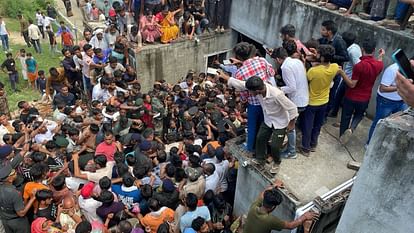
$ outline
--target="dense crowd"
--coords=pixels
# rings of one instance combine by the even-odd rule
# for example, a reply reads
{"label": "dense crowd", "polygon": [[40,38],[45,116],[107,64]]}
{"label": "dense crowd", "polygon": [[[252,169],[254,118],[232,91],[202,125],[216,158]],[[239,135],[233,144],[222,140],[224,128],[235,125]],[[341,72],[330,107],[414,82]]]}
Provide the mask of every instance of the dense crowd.
{"label": "dense crowd", "polygon": [[[8,74],[14,92],[19,75],[15,59],[23,64],[21,73],[43,96],[42,102],[51,104],[54,114],[43,117],[36,107],[25,101],[18,102],[20,112],[17,119],[11,119],[3,84],[0,82],[0,217],[2,224],[1,232],[41,233],[46,232],[120,232],[125,233],[136,232],[231,232],[264,233],[272,230],[293,229],[316,217],[315,213],[308,212],[292,222],[284,221],[269,214],[284,200],[277,189],[284,185],[278,181],[263,192],[251,206],[245,222],[235,217],[232,212],[235,196],[238,162],[225,145],[229,140],[247,133],[244,149],[254,154],[253,163],[265,166],[273,174],[277,174],[283,159],[295,159],[298,153],[308,157],[317,150],[319,133],[327,117],[336,117],[342,105],[342,113],[338,124],[341,143],[346,144],[362,119],[367,108],[374,83],[382,71],[384,50],[377,48],[374,38],[359,38],[352,32],[338,33],[334,21],[324,21],[321,26],[321,38],[303,43],[295,37],[295,26],[287,25],[279,30],[283,41],[282,47],[265,50],[277,64],[275,68],[264,58],[260,56],[254,45],[244,42],[235,45],[230,63],[222,64],[218,61],[213,65],[219,72],[202,73],[188,72],[184,81],[176,83],[156,82],[151,90],[145,93],[141,92],[141,81],[127,56],[128,50],[139,36],[146,42],[154,42],[159,35],[160,42],[170,42],[172,37],[165,38],[164,24],[156,18],[165,16],[171,28],[174,17],[186,20],[186,12],[171,6],[169,10],[156,1],[126,1],[100,11],[108,21],[116,21],[103,30],[84,31],[84,39],[77,44],[65,42],[65,34],[71,32],[64,22],[60,22],[57,33],[51,32],[51,25],[42,25],[50,38],[62,36],[62,66],[39,71],[35,58],[23,49],[14,57],[10,52],[0,68]],[[406,103],[413,105],[413,85],[398,73],[398,65],[394,64],[386,68],[377,91],[377,113],[369,134],[370,138],[378,120],[407,107]],[[146,32],[149,26],[122,27],[123,14],[140,12],[144,9],[152,9],[138,21],[161,22],[161,30],[157,35]],[[29,19],[28,45],[32,45],[41,53],[39,41],[44,32]],[[92,9],[84,16],[96,19],[95,4],[84,1]],[[203,19],[194,19],[200,24],[192,24],[191,32],[203,29]],[[188,1],[167,1],[189,9]],[[301,136],[301,146],[296,146],[297,129]],[[51,49],[55,51],[56,39],[50,39]],[[7,28],[0,18],[0,33]],[[174,25],[189,36],[187,27],[178,27]],[[53,7],[49,6],[47,11],[52,19]]]}

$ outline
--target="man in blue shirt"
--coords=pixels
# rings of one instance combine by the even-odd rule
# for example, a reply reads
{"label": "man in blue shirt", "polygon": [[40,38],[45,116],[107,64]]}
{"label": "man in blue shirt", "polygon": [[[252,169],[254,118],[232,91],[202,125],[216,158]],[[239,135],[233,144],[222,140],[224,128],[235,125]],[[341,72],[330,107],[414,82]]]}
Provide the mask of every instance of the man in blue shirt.
{"label": "man in blue shirt", "polygon": [[122,185],[117,185],[119,184],[112,185],[112,192],[113,192],[118,195],[119,200],[126,206],[129,208],[127,209],[132,209],[134,204],[138,204],[141,200],[141,192],[139,188],[134,185],[134,178],[129,172],[122,177]]}
{"label": "man in blue shirt", "polygon": [[185,232],[185,229],[190,228],[191,228],[192,222],[198,217],[202,217],[207,223],[209,229],[213,231],[213,225],[211,221],[210,214],[208,207],[205,206],[197,207],[198,200],[196,195],[192,193],[188,193],[185,202],[187,210],[187,212],[181,217],[180,222],[180,226],[181,232]]}

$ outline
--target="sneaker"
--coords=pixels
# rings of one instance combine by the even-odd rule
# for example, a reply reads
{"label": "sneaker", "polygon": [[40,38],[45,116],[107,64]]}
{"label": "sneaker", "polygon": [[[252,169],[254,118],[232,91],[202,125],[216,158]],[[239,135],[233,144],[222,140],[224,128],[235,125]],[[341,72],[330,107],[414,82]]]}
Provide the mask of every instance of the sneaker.
{"label": "sneaker", "polygon": [[310,157],[310,151],[307,150],[301,147],[299,147],[298,150],[298,152],[306,157]]}
{"label": "sneaker", "polygon": [[353,133],[351,129],[347,129],[344,133],[340,138],[341,145],[342,144],[344,145],[347,144]]}
{"label": "sneaker", "polygon": [[314,146],[312,147],[311,145],[310,152],[316,152],[316,147],[318,146]]}
{"label": "sneaker", "polygon": [[269,172],[272,174],[277,174],[279,172],[280,168],[280,164],[278,163],[272,162]]}
{"label": "sneaker", "polygon": [[294,152],[290,152],[284,151],[286,152],[283,152],[279,155],[283,158],[288,159],[296,159],[297,157],[296,153]]}

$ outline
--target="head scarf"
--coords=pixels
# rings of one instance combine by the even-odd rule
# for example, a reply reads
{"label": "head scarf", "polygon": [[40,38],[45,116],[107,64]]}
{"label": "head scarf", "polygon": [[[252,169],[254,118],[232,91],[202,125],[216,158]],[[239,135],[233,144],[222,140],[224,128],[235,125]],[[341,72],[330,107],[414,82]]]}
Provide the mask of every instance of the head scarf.
{"label": "head scarf", "polygon": [[38,217],[40,218],[36,218],[33,222],[31,226],[31,233],[47,233],[47,231],[44,231],[42,226],[45,221],[47,221],[47,219],[43,217]]}

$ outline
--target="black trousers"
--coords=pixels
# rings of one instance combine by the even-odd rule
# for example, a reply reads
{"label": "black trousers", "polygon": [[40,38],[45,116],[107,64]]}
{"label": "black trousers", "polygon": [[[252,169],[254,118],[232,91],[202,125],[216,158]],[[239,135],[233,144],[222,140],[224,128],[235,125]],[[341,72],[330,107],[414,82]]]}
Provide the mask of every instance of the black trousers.
{"label": "black trousers", "polygon": [[1,220],[4,227],[6,233],[30,233],[30,226],[27,218],[25,217],[21,218],[17,218],[9,220]]}

